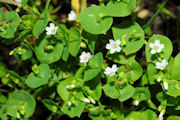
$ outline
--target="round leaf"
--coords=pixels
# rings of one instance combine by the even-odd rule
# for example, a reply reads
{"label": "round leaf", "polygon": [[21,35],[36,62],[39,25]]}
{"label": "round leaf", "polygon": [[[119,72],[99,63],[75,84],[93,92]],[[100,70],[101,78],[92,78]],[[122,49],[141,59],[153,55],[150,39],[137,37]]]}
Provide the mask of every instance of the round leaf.
{"label": "round leaf", "polygon": [[149,45],[150,43],[154,43],[156,41],[154,40],[159,40],[161,44],[164,44],[164,48],[163,48],[161,53],[163,54],[163,58],[167,60],[169,59],[172,53],[173,49],[172,43],[170,39],[162,35],[155,35],[151,37],[148,42],[146,46],[145,51],[147,62],[156,62],[157,60],[156,56],[151,54],[151,52],[150,54],[151,49]]}
{"label": "round leaf", "polygon": [[144,87],[136,87],[135,90],[135,92],[132,98],[136,100],[141,101],[147,100],[151,98],[151,96],[148,88]]}
{"label": "round leaf", "polygon": [[87,8],[83,11],[80,13],[79,17],[81,25],[85,31],[86,31],[93,34],[106,34],[106,33],[111,26],[113,21],[112,17],[104,17],[103,12],[105,8],[106,7],[101,6],[97,6],[93,5],[93,6]]}
{"label": "round leaf", "polygon": [[118,25],[113,26],[112,29],[113,35],[115,40],[121,40],[124,35],[129,36],[131,36],[132,32],[135,31],[134,35],[138,35],[138,37],[132,37],[128,38],[127,36],[126,40],[126,44],[122,49],[123,53],[124,51],[126,55],[128,55],[136,52],[143,46],[144,42],[144,32],[140,26],[139,27],[138,23],[130,21],[125,21],[127,22],[124,22]]}
{"label": "round leaf", "polygon": [[27,86],[31,87],[32,88],[36,88],[43,85],[47,84],[49,79],[50,73],[50,69],[48,64],[40,64],[40,66],[38,68],[40,72],[38,75],[38,76],[33,73],[33,72],[29,74],[28,79],[27,77],[26,82]]}
{"label": "round leaf", "polygon": [[[39,38],[35,47],[35,53],[38,60],[42,63],[47,63],[49,64],[55,62],[59,60],[62,54],[63,50],[63,45],[59,40],[59,38],[55,37],[55,38],[53,37],[51,38],[51,36],[46,36],[43,38]],[[51,39],[56,39],[57,39],[57,42],[54,47],[53,51],[49,52],[46,52],[44,47],[49,44],[49,43]]]}
{"label": "round leaf", "polygon": [[105,8],[105,11],[104,12],[105,16],[120,17],[124,17],[129,16],[132,12],[133,11],[129,8],[127,3],[119,1],[112,0],[108,2]]}
{"label": "round leaf", "polygon": [[16,118],[17,116],[17,112],[22,109],[24,110],[24,118],[28,118],[31,117],[35,109],[36,104],[35,100],[30,94],[25,92],[26,91],[16,91],[14,92],[13,92],[11,96],[8,100],[7,105],[7,113],[12,116]]}

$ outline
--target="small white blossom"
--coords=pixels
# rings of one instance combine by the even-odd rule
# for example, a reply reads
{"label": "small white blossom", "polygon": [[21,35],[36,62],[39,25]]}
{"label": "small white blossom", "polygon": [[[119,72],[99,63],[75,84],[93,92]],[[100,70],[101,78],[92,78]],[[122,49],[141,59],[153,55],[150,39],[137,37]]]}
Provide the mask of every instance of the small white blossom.
{"label": "small white blossom", "polygon": [[71,87],[68,85],[67,84],[66,89],[69,89]]}
{"label": "small white blossom", "polygon": [[15,2],[21,3],[23,1],[21,0],[15,0]]}
{"label": "small white blossom", "polygon": [[85,63],[85,67],[86,65],[86,64],[92,56],[90,52],[87,52],[87,53],[83,51],[80,56],[80,63]]}
{"label": "small white blossom", "polygon": [[96,101],[93,99],[89,100],[92,102],[90,103],[96,104]]}
{"label": "small white blossom", "polygon": [[0,31],[2,32],[6,29],[1,29]]}
{"label": "small white blossom", "polygon": [[116,52],[120,52],[121,50],[121,46],[120,48],[121,41],[119,40],[114,41],[113,39],[110,39],[108,44],[106,44],[106,49],[110,50],[110,54],[112,54]]}
{"label": "small white blossom", "polygon": [[73,84],[69,85],[66,85],[66,89],[70,89],[75,88],[75,85]]}
{"label": "small white blossom", "polygon": [[167,82],[163,82],[164,89],[167,90],[168,90],[168,83]]}
{"label": "small white blossom", "polygon": [[160,41],[159,40],[155,40],[154,44],[152,43],[149,44],[149,45],[151,49],[150,53],[153,54],[160,53],[164,47],[164,44],[160,44]]}
{"label": "small white blossom", "polygon": [[156,65],[156,69],[164,70],[168,64],[168,62],[164,59],[163,58],[162,62],[157,62]]}
{"label": "small white blossom", "polygon": [[70,11],[70,13],[68,15],[68,20],[71,21],[75,21],[77,18],[77,16],[75,12],[74,11]]}
{"label": "small white blossom", "polygon": [[58,29],[58,26],[54,26],[56,25],[54,23],[50,23],[50,27],[46,27],[45,31],[46,29],[46,34],[49,35],[55,35]]}
{"label": "small white blossom", "polygon": [[90,103],[90,100],[88,98],[84,98],[84,102],[89,103]]}
{"label": "small white blossom", "polygon": [[158,118],[160,118],[157,120],[163,120],[163,112],[161,111]]}
{"label": "small white blossom", "polygon": [[76,86],[73,84],[69,86],[72,88],[74,88]]}
{"label": "small white blossom", "polygon": [[71,106],[72,104],[69,100],[68,102],[68,106]]}
{"label": "small white blossom", "polygon": [[111,76],[114,76],[118,69],[117,65],[115,63],[114,65],[113,63],[112,68],[108,67],[105,69],[104,74]]}
{"label": "small white blossom", "polygon": [[139,105],[139,101],[137,100],[135,100],[135,105],[138,106]]}
{"label": "small white blossom", "polygon": [[160,82],[161,80],[160,76],[157,80],[157,82]]}

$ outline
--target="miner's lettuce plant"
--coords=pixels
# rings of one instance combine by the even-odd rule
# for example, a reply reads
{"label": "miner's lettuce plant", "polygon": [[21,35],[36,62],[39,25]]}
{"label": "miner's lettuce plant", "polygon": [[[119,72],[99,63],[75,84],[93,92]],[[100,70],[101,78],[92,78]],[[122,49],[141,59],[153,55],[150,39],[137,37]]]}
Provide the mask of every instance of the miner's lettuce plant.
{"label": "miner's lettuce plant", "polygon": [[[76,117],[80,119],[105,120],[163,120],[163,118],[170,120],[179,120],[180,116],[179,112],[180,108],[180,53],[173,57],[173,45],[170,39],[165,36],[156,34],[152,35],[147,29],[149,29],[154,17],[148,23],[143,26],[135,19],[136,0],[99,0],[99,5],[92,5],[78,13],[72,4],[72,9],[67,16],[67,22],[72,23],[68,28],[65,23],[56,22],[57,16],[53,15],[51,1],[47,0],[46,4],[43,10],[38,9],[40,5],[39,1],[33,2],[30,0],[16,0],[16,4],[20,7],[15,10],[8,10],[4,7],[0,7],[0,42],[5,45],[10,46],[9,57],[14,55],[19,65],[11,68],[0,58],[0,76],[1,80],[0,91],[0,117],[2,120],[15,119],[25,120],[34,118],[40,114],[46,114],[47,119],[60,119],[66,116],[72,119]],[[141,61],[138,54],[143,54],[144,57]],[[167,0],[165,0],[159,10],[163,8]],[[48,111],[47,114],[43,111]]]}

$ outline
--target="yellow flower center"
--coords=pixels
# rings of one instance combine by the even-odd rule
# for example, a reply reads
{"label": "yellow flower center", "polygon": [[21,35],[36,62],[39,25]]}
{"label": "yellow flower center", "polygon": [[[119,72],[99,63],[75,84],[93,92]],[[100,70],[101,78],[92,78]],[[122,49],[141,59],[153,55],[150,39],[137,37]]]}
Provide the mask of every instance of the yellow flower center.
{"label": "yellow flower center", "polygon": [[154,46],[154,49],[157,50],[159,49],[159,46],[155,45],[157,46]]}
{"label": "yellow flower center", "polygon": [[113,48],[116,49],[117,47],[117,45],[115,44],[113,44]]}

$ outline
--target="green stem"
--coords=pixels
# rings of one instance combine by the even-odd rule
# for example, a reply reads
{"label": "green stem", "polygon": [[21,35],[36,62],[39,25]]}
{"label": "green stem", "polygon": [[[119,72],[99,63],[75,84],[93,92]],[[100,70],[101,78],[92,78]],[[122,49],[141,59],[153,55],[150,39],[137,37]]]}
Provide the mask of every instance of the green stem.
{"label": "green stem", "polygon": [[8,5],[10,4],[5,3],[5,5],[9,10],[10,11],[14,10]]}
{"label": "green stem", "polygon": [[25,39],[24,41],[30,48],[33,52],[35,51],[34,48],[29,41]]}
{"label": "green stem", "polygon": [[156,12],[152,17],[142,28],[144,29],[153,23],[153,22],[158,15],[164,7],[168,1],[169,0],[164,0],[164,1],[161,5]]}
{"label": "green stem", "polygon": [[148,101],[147,99],[147,103],[149,107],[155,110],[157,110],[157,108],[155,104],[149,99]]}

